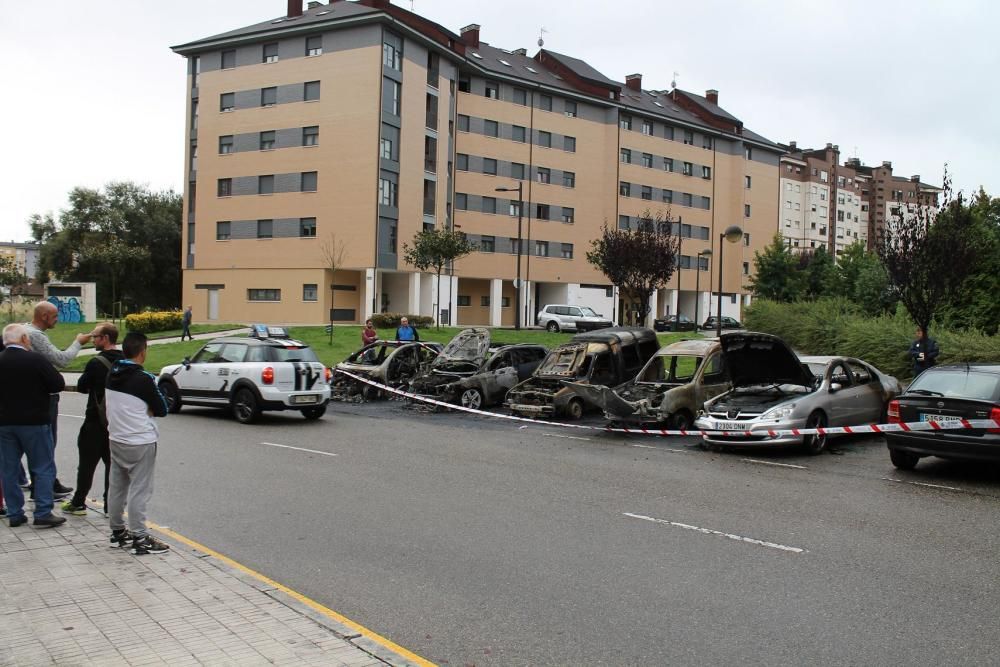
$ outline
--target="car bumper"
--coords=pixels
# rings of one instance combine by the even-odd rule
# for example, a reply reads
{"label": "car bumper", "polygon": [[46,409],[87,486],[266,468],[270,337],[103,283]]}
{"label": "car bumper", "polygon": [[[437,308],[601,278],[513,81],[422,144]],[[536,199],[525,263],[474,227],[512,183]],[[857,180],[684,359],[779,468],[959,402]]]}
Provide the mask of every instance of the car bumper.
{"label": "car bumper", "polygon": [[[763,422],[749,421],[744,424],[740,424],[742,430],[751,431],[750,436],[735,432],[731,435],[703,435],[703,441],[710,444],[730,446],[767,446],[798,445],[803,443],[804,436],[788,434],[770,435],[767,431],[784,431],[804,428],[804,422],[798,421],[773,421]],[[724,431],[716,420],[711,418],[699,418],[695,423],[694,427],[699,430],[710,431]]]}
{"label": "car bumper", "polygon": [[930,433],[911,432],[907,433],[884,433],[887,448],[907,451],[922,456],[1000,462],[1000,434],[986,433],[980,436],[962,435],[958,433]]}
{"label": "car bumper", "polygon": [[284,392],[264,387],[259,388],[264,409],[275,410],[297,410],[325,405],[330,399],[330,387],[325,384],[320,389],[311,391],[291,392]]}
{"label": "car bumper", "polygon": [[517,415],[528,417],[550,417],[554,415],[556,411],[552,404],[543,404],[539,405],[529,404],[519,404],[515,403],[509,405],[510,410]]}

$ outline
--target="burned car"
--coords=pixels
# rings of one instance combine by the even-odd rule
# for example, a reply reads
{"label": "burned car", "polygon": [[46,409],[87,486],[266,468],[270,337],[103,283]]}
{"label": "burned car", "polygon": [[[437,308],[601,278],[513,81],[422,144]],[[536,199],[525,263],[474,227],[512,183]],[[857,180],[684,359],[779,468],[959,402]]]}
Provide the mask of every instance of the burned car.
{"label": "burned car", "polygon": [[336,366],[332,381],[333,398],[343,400],[349,398],[362,398],[373,399],[381,397],[383,391],[335,371],[345,371],[394,388],[406,385],[419,372],[436,358],[443,347],[438,343],[396,341],[377,341],[358,350]]}
{"label": "burned car", "polygon": [[[817,454],[824,451],[829,435],[770,435],[768,431],[880,423],[888,402],[901,392],[900,382],[866,362],[849,357],[798,357],[781,339],[769,334],[749,332],[723,334],[720,341],[724,363],[729,373],[734,388],[706,402],[703,414],[694,425],[701,430],[735,433],[704,435],[704,443],[711,446],[774,445],[801,444],[809,454]],[[749,431],[749,435],[737,432]]]}
{"label": "burned car", "polygon": [[730,385],[722,360],[721,348],[717,340],[697,339],[672,343],[660,349],[633,380],[613,388],[596,385],[572,385],[585,400],[603,411],[611,425],[667,427],[673,429],[689,429],[706,401],[729,389]]}
{"label": "burned car", "polygon": [[648,328],[630,327],[615,327],[575,335],[570,341],[553,349],[538,367],[532,377],[511,389],[507,395],[507,406],[516,414],[527,416],[551,416],[564,415],[574,420],[582,417],[586,404],[573,384],[616,386],[634,377],[657,351],[659,347],[655,332]]}
{"label": "burned car", "polygon": [[492,343],[490,330],[485,328],[471,328],[460,331],[427,368],[411,380],[410,387],[412,392],[475,409],[502,402],[510,388],[531,375],[549,351],[544,346],[531,344],[497,345]]}

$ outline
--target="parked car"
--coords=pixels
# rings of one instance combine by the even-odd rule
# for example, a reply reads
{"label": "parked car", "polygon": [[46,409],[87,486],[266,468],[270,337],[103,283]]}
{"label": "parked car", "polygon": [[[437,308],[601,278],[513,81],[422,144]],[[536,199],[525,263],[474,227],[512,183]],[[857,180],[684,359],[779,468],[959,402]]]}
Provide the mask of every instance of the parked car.
{"label": "parked car", "polygon": [[655,332],[647,328],[629,327],[617,327],[579,334],[551,351],[534,372],[533,376],[511,389],[507,395],[507,404],[515,414],[552,417],[562,414],[574,420],[582,417],[585,407],[584,400],[566,380],[579,384],[617,385],[633,377],[656,352],[659,347]]}
{"label": "parked car", "polygon": [[697,328],[696,323],[686,316],[682,314],[670,316],[666,318],[659,318],[654,320],[654,329],[661,332],[670,331],[695,331]]}
{"label": "parked car", "polygon": [[[890,423],[929,421],[941,422],[962,419],[992,419],[1000,423],[1000,364],[962,364],[937,366],[924,370],[899,397],[888,404],[888,419]],[[895,467],[908,470],[915,467],[921,457],[931,456],[952,459],[1000,461],[1000,429],[962,429],[956,430],[893,432],[884,433],[891,461]]]}
{"label": "parked car", "polygon": [[[743,327],[741,323],[732,317],[723,316],[722,318],[722,329],[742,329]],[[717,316],[709,316],[702,325],[702,328],[706,330],[718,330],[718,320]]]}
{"label": "parked car", "polygon": [[[337,364],[335,370],[343,370],[390,387],[396,388],[405,385],[436,358],[442,347],[439,343],[395,341],[377,341],[353,353],[344,361]],[[382,397],[382,392],[376,388],[334,371],[332,382],[333,396],[339,399],[361,396],[370,399]]]}
{"label": "parked car", "polygon": [[706,402],[702,416],[695,423],[696,428],[711,431],[752,431],[750,435],[737,434],[704,436],[704,442],[710,446],[779,445],[801,444],[808,453],[816,454],[824,450],[830,435],[769,435],[767,431],[832,426],[848,426],[880,422],[888,402],[900,393],[901,388],[897,380],[864,361],[847,357],[799,357],[779,338],[769,334],[750,332],[724,333],[720,340],[724,365],[729,371],[733,389]]}
{"label": "parked car", "polygon": [[330,396],[330,373],[307,344],[290,338],[284,328],[255,325],[251,337],[222,337],[211,340],[191,358],[163,368],[158,379],[158,385],[167,402],[169,412],[176,413],[185,405],[228,408],[239,423],[252,423],[263,411],[298,410],[308,419],[319,419],[325,412]]}
{"label": "parked car", "polygon": [[581,332],[607,328],[613,325],[612,321],[588,307],[562,304],[550,304],[543,307],[537,315],[536,322],[539,327],[543,327],[551,332],[566,331],[577,331]]}
{"label": "parked car", "polygon": [[572,385],[581,396],[604,412],[605,416],[613,425],[666,427],[673,429],[689,429],[705,402],[730,388],[728,377],[722,362],[721,348],[717,340],[700,339],[677,342],[662,347],[635,378],[614,388],[597,385]]}
{"label": "parked car", "polygon": [[475,409],[502,402],[510,388],[529,377],[548,353],[544,346],[532,344],[500,345],[492,342],[490,330],[485,328],[469,328],[458,333],[424,371],[417,374],[409,383],[412,392]]}

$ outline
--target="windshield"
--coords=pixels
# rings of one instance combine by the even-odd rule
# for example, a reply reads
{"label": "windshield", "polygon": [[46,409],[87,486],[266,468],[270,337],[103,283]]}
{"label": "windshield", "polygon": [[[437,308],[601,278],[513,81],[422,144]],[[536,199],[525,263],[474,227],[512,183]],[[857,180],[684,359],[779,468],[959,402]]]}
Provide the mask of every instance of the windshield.
{"label": "windshield", "polygon": [[946,397],[964,398],[996,402],[1000,400],[1000,376],[992,374],[970,371],[952,370],[954,371],[943,371],[925,372],[918,376],[908,388],[907,393],[916,393],[929,392]]}
{"label": "windshield", "polygon": [[656,383],[665,382],[686,384],[692,381],[695,373],[702,362],[704,357],[690,355],[659,355],[652,358],[640,375],[638,382],[647,383]]}
{"label": "windshield", "polygon": [[588,307],[580,307],[581,312],[583,316],[588,317],[598,317],[597,313],[592,309]]}

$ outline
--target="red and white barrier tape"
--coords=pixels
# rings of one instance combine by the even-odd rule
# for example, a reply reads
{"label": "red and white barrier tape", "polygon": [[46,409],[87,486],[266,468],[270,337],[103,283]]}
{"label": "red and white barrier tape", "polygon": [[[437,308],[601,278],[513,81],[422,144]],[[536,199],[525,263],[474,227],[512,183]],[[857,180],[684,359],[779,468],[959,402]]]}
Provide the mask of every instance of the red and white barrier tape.
{"label": "red and white barrier tape", "polygon": [[992,419],[969,420],[964,419],[835,427],[804,428],[800,429],[725,431],[695,430],[675,430],[648,428],[600,427],[535,419],[513,415],[506,415],[457,405],[388,386],[349,372],[334,368],[333,371],[384,391],[425,403],[463,412],[501,419],[541,425],[596,431],[664,436],[704,436],[708,435],[735,436],[785,436],[828,435],[923,431],[974,429],[1000,429],[1000,422]]}

